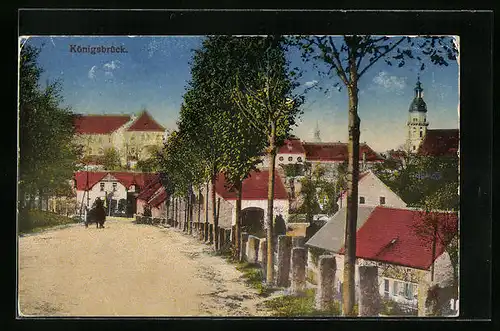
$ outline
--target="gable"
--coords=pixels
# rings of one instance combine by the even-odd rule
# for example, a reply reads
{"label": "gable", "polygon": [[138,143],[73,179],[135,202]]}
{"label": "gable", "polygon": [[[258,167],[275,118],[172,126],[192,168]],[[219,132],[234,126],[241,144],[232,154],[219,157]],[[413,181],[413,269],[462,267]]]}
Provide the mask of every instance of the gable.
{"label": "gable", "polygon": [[143,131],[164,132],[165,128],[158,123],[152,117],[148,112],[144,111],[127,129],[127,131]]}

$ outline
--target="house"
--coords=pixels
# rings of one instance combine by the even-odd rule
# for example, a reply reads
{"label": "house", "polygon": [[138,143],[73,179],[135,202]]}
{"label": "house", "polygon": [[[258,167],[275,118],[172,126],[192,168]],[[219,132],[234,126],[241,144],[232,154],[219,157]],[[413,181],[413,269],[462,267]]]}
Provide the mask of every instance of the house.
{"label": "house", "polygon": [[427,134],[425,136],[418,149],[418,155],[427,156],[448,156],[457,155],[458,151],[459,139],[459,129],[433,129],[431,130],[427,130]]}
{"label": "house", "polygon": [[166,218],[167,213],[167,209],[169,198],[164,186],[161,182],[160,176],[156,176],[137,196],[137,207],[136,214],[143,215],[147,205],[150,209],[151,213],[151,217],[156,218]]}
{"label": "house", "polygon": [[138,116],[132,115],[89,115],[77,114],[74,118],[75,135],[77,140],[83,148],[85,159],[90,159],[93,164],[101,162],[104,155],[104,151],[108,148],[115,148],[119,155],[121,164],[132,166],[139,160],[149,158],[153,146],[162,146],[165,133],[165,128],[155,121],[147,111],[142,111]]}
{"label": "house", "polygon": [[[248,177],[243,181],[242,188],[242,198],[241,205],[243,225],[251,225],[262,229],[266,227],[265,218],[267,214],[268,204],[268,188],[269,170],[261,170],[259,171],[252,171]],[[236,222],[236,217],[235,213],[236,207],[237,193],[230,188],[223,173],[219,173],[215,187],[216,204],[220,202],[219,226],[225,228],[231,228]],[[274,216],[281,216],[285,221],[288,217],[289,202],[286,190],[280,176],[275,171],[274,202]],[[202,215],[206,215],[207,209],[210,223],[212,222],[212,189],[210,184],[208,194],[209,197],[208,206],[206,206],[206,200],[202,198],[204,202]],[[202,189],[202,194],[206,194],[206,189]]]}
{"label": "house", "polygon": [[[358,182],[358,200],[359,205],[374,206],[380,205],[384,206],[400,208],[404,208],[408,205],[403,200],[386,185],[370,170],[360,174]],[[337,201],[339,207],[347,206],[347,192],[344,192]]]}
{"label": "house", "polygon": [[[428,214],[419,210],[392,208],[379,206],[373,207],[359,207],[358,213],[356,246],[356,287],[359,292],[359,283],[358,266],[363,265],[375,265],[379,267],[379,292],[382,297],[416,309],[417,305],[422,305],[420,294],[424,293],[431,284],[438,284],[443,287],[450,287],[453,283],[453,268],[450,257],[442,241],[436,239],[434,252],[432,239],[417,232],[427,226],[425,222],[431,217],[439,224],[437,232],[439,238],[449,238],[456,237],[458,226],[458,218],[456,213],[444,212],[434,212]],[[309,249],[308,273],[314,282],[315,267],[314,255],[325,254],[335,255],[337,264],[337,287],[343,282],[345,211],[344,207],[305,244]]]}
{"label": "house", "polygon": [[125,200],[128,204],[132,204],[132,209],[135,209],[135,200],[138,193],[159,175],[152,173],[100,171],[93,172],[87,171],[82,171],[76,172],[74,177],[75,183],[77,203],[77,211],[78,215],[82,211],[84,206],[91,207],[93,203],[98,197],[105,200],[110,203],[113,211],[117,211],[120,200]]}

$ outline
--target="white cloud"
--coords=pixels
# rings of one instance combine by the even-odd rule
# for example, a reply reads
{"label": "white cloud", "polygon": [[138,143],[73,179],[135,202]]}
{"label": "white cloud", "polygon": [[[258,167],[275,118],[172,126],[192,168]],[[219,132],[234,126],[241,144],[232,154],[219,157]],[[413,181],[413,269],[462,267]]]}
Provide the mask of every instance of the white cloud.
{"label": "white cloud", "polygon": [[407,78],[405,77],[400,77],[392,75],[390,75],[386,72],[385,71],[381,71],[378,75],[374,77],[373,82],[380,87],[381,87],[391,92],[402,91],[406,86],[406,82]]}
{"label": "white cloud", "polygon": [[113,77],[113,73],[110,71],[106,71],[105,74],[106,77]]}
{"label": "white cloud", "polygon": [[105,70],[114,70],[118,68],[119,68],[120,62],[121,61],[115,60],[117,61],[113,60],[111,62],[107,63],[104,64],[103,67]]}
{"label": "white cloud", "polygon": [[90,79],[94,79],[95,77],[95,72],[97,68],[97,66],[91,66],[93,67],[89,70],[88,75],[88,76]]}
{"label": "white cloud", "polygon": [[316,80],[311,80],[313,81],[309,81],[305,83],[304,84],[305,87],[311,87],[317,84],[319,82]]}

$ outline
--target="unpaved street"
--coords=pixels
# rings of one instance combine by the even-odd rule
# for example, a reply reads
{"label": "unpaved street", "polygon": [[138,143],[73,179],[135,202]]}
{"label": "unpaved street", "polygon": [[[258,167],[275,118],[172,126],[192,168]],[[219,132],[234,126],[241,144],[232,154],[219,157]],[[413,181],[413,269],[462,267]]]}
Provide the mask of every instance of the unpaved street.
{"label": "unpaved street", "polygon": [[135,224],[130,221],[112,220],[105,222],[106,229],[97,229],[91,225],[87,230],[82,224],[19,238],[19,301],[20,313],[24,316],[263,316],[266,312],[257,310],[258,304],[264,299],[256,295],[256,291],[246,286],[239,271],[219,257],[209,253],[210,249],[193,238],[174,230]]}

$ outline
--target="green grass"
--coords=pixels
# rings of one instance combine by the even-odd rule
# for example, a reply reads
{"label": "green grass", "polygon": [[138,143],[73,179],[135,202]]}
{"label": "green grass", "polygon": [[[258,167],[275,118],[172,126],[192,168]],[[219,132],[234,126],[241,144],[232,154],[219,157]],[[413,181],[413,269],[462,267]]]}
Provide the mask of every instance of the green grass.
{"label": "green grass", "polygon": [[264,279],[263,269],[258,265],[252,264],[245,262],[238,262],[236,265],[236,269],[242,272],[245,280],[246,284],[257,290],[259,295],[265,297],[269,296],[275,289],[265,284]]}
{"label": "green grass", "polygon": [[272,311],[273,316],[293,317],[300,316],[339,316],[341,313],[339,303],[335,302],[330,308],[324,311],[320,311],[315,308],[315,289],[307,289],[303,296],[288,296],[284,295],[268,300],[264,303],[266,307]]}
{"label": "green grass", "polygon": [[47,211],[33,210],[27,211],[20,211],[18,221],[19,227],[19,231],[21,234],[34,233],[40,232],[46,229],[57,226],[76,224],[78,221],[69,217],[60,215],[52,212]]}

